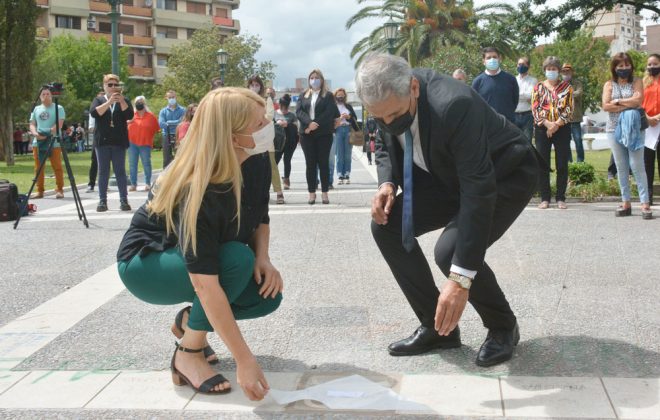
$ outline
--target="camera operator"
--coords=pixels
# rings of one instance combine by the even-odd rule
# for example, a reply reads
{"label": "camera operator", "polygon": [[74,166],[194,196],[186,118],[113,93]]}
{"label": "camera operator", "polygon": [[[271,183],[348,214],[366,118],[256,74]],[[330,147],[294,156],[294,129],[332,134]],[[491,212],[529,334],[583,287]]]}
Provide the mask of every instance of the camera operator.
{"label": "camera operator", "polygon": [[159,114],[159,125],[162,131],[163,168],[167,167],[173,158],[172,150],[173,150],[176,138],[176,130],[178,125],[182,120],[186,110],[181,106],[177,104],[177,99],[176,92],[170,89],[166,94],[168,105],[161,110]]}
{"label": "camera operator", "polygon": [[127,125],[127,121],[133,118],[134,112],[129,100],[123,96],[119,77],[113,74],[106,74],[103,79],[103,84],[105,95],[96,97],[90,108],[90,113],[95,119],[94,145],[98,162],[98,169],[99,203],[97,207],[97,212],[104,212],[108,210],[107,203],[107,192],[111,161],[120,196],[120,208],[123,212],[132,210],[127,199],[127,179],[125,166],[126,156],[126,150],[129,145]]}
{"label": "camera operator", "polygon": [[[54,143],[48,156],[49,139],[53,136],[57,135],[57,130],[62,127],[65,117],[65,113],[64,109],[60,104],[58,107],[58,116],[59,120],[56,125],[55,106],[51,92],[48,86],[44,86],[40,89],[39,98],[42,103],[34,108],[30,117],[30,134],[34,136],[33,149],[33,153],[35,164],[35,176],[39,168],[40,164],[44,159],[49,158],[56,180],[56,198],[60,199],[64,197],[63,190],[64,185],[62,163],[62,154],[59,142]],[[36,199],[43,198],[45,189],[44,184],[44,179],[45,167],[38,176],[37,188],[37,192],[31,195],[30,199]]]}

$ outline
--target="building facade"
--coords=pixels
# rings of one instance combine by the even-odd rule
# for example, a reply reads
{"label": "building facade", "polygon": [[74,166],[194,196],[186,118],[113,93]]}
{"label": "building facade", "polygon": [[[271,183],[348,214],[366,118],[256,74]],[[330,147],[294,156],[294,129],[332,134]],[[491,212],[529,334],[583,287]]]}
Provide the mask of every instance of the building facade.
{"label": "building facade", "polygon": [[[130,78],[151,81],[161,81],[167,71],[167,60],[173,46],[187,41],[196,29],[211,25],[215,25],[221,29],[223,36],[237,35],[240,30],[240,22],[232,17],[232,12],[240,6],[240,0],[123,0],[119,8],[120,14],[118,28],[119,47],[129,47],[128,58]],[[111,21],[108,15],[111,9],[108,1],[96,0],[35,0],[42,11],[37,21],[37,39],[47,39],[63,34],[70,34],[77,37],[85,37],[89,35],[111,42]]]}
{"label": "building facade", "polygon": [[584,25],[590,28],[594,28],[594,38],[602,38],[610,43],[610,53],[613,55],[620,52],[625,52],[631,50],[641,50],[643,40],[642,35],[642,17],[638,14],[636,14],[633,6],[625,5],[618,5],[613,8],[611,12],[606,11],[598,12]]}
{"label": "building facade", "polygon": [[643,47],[644,51],[648,53],[653,53],[660,54],[660,24],[656,24],[654,25],[647,25],[645,29],[646,31],[646,43]]}

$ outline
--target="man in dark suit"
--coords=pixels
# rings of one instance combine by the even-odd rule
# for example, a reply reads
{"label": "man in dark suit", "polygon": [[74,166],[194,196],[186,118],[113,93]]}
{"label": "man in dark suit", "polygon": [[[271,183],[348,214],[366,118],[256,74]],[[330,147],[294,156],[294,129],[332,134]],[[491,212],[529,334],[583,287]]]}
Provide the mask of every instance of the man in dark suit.
{"label": "man in dark suit", "polygon": [[[380,250],[408,301],[422,324],[410,337],[390,344],[389,353],[396,356],[420,354],[436,348],[450,348],[461,346],[458,323],[467,302],[472,304],[489,332],[479,352],[476,363],[481,366],[491,366],[510,359],[519,338],[517,321],[492,271],[484,261],[486,249],[503,235],[526,206],[535,189],[538,176],[538,163],[535,151],[519,129],[496,112],[471,88],[447,76],[423,69],[412,69],[402,58],[386,55],[372,55],[361,64],[356,75],[356,90],[364,105],[379,124],[382,140],[377,142],[376,153],[379,187],[372,203],[372,233]],[[435,247],[435,261],[447,279],[440,292],[435,284],[429,265],[415,237],[444,227]],[[395,197],[398,186],[404,191]]]}

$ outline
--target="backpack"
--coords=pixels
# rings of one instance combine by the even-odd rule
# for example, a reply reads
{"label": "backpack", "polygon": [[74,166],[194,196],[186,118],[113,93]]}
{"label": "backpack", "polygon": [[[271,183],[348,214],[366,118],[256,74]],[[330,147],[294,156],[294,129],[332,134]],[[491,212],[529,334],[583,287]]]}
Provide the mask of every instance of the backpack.
{"label": "backpack", "polygon": [[18,215],[18,208],[17,204],[18,198],[18,190],[16,185],[7,181],[9,180],[0,179],[0,221],[9,221],[16,220]]}
{"label": "backpack", "polygon": [[280,126],[280,125],[275,123],[274,126],[275,128],[274,147],[275,152],[281,152],[285,149],[284,148],[286,141],[286,133],[284,127]]}

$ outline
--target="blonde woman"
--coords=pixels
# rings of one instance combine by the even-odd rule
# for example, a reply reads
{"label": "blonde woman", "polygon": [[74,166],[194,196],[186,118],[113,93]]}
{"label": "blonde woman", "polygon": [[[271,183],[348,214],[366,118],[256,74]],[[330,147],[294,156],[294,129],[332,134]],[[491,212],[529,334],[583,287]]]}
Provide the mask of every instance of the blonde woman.
{"label": "blonde woman", "polygon": [[243,88],[221,88],[209,92],[200,103],[194,119],[175,159],[157,180],[148,201],[136,213],[122,241],[117,256],[120,277],[130,292],[140,299],[153,304],[167,305],[193,302],[178,314],[172,329],[180,338],[171,361],[172,381],[178,385],[189,385],[197,392],[216,394],[230,392],[230,383],[210,367],[208,356],[213,356],[207,341],[207,332],[215,331],[224,342],[236,361],[237,382],[250,400],[260,400],[268,393],[269,386],[259,365],[240,332],[236,320],[262,317],[276,310],[280,303],[283,284],[280,274],[269,260],[269,235],[268,197],[270,184],[270,170],[268,156],[264,152],[274,132],[272,121],[265,119],[265,101],[258,95]]}
{"label": "blonde woman", "polygon": [[328,192],[329,188],[329,159],[335,126],[335,119],[340,117],[339,111],[336,105],[333,94],[327,90],[322,72],[317,69],[313,69],[308,76],[309,87],[300,97],[296,109],[296,115],[300,123],[301,144],[304,153],[306,164],[306,175],[309,195],[308,204],[312,205],[316,202],[317,176],[317,166],[319,170],[323,204],[329,204]]}

